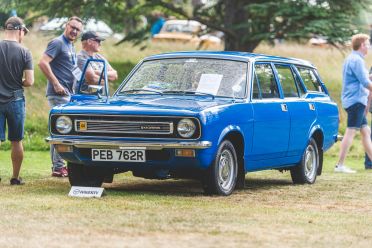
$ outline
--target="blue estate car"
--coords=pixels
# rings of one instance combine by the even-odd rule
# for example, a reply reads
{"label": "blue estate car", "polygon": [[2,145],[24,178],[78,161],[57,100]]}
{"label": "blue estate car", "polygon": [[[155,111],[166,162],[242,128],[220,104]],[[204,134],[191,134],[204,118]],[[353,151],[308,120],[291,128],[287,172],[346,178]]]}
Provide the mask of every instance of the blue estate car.
{"label": "blue estate car", "polygon": [[112,182],[114,174],[131,171],[134,176],[152,179],[189,178],[200,180],[205,192],[210,194],[229,195],[236,188],[244,188],[245,173],[268,169],[289,170],[294,184],[314,183],[322,171],[323,153],[336,142],[338,131],[338,107],[331,98],[315,67],[310,63],[303,60],[240,52],[177,52],[147,57],[136,66],[110,98],[104,66],[101,75],[103,86],[85,85],[83,75],[77,92],[68,104],[53,108],[50,114],[48,143],[55,144],[58,152],[68,162],[69,180],[72,186],[101,186],[103,182]]}

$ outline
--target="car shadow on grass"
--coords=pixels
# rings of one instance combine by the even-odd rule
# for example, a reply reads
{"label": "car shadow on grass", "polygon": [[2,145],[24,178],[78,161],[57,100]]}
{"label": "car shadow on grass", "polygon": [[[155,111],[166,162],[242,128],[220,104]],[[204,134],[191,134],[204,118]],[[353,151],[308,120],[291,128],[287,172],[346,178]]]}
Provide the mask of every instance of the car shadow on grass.
{"label": "car shadow on grass", "polygon": [[[178,180],[174,179],[164,180],[150,180],[138,178],[125,178],[124,180],[120,179],[111,184],[103,184],[103,186],[107,192],[108,195],[153,195],[170,196],[168,195],[187,197],[206,196],[203,191],[200,181],[183,179]],[[58,195],[67,195],[71,187],[67,178],[42,178],[44,179],[32,180],[27,182],[26,186],[22,187],[22,191],[29,194]],[[293,185],[290,180],[269,178],[245,178],[245,189],[234,190],[240,194],[249,194],[253,192],[265,191],[275,189],[291,186]]]}
{"label": "car shadow on grass", "polygon": [[204,194],[202,187],[200,182],[195,180],[172,180],[174,179],[166,180],[144,180],[141,179],[137,180],[132,180],[129,182],[118,182],[111,184],[103,184],[108,194],[112,192],[116,194],[131,194],[135,195],[139,194],[162,195],[169,195],[189,197],[192,196],[200,196]]}
{"label": "car shadow on grass", "polygon": [[246,177],[245,182],[245,186],[244,190],[255,191],[267,190],[284,186],[291,186],[293,185],[292,181],[284,179],[274,179],[270,178],[270,179],[261,178],[247,179]]}
{"label": "car shadow on grass", "polygon": [[[202,186],[200,182],[195,180],[146,180],[141,179],[137,180],[132,180],[129,182],[115,182],[112,184],[103,184],[108,194],[113,193],[120,195],[121,194],[139,194],[162,195],[169,195],[190,197],[191,196],[200,196],[205,195],[203,191]],[[249,179],[245,178],[245,188],[239,190],[240,193],[269,190],[283,187],[283,186],[287,187],[293,185],[291,181],[283,179]]]}

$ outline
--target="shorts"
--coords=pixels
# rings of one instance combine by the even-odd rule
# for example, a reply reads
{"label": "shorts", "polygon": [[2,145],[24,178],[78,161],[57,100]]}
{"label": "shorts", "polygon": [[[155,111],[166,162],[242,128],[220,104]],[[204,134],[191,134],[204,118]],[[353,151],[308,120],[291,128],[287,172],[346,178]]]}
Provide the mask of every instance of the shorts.
{"label": "shorts", "polygon": [[356,129],[360,130],[359,129],[365,126],[367,126],[367,120],[365,114],[366,106],[360,103],[356,103],[345,109],[347,113],[347,127],[349,128]]}
{"label": "shorts", "polygon": [[5,131],[7,125],[8,133],[8,137],[7,135],[9,141],[20,141],[23,139],[24,135],[25,108],[25,100],[26,99],[22,98],[17,100],[9,102],[5,104],[0,104],[0,140],[5,142]]}

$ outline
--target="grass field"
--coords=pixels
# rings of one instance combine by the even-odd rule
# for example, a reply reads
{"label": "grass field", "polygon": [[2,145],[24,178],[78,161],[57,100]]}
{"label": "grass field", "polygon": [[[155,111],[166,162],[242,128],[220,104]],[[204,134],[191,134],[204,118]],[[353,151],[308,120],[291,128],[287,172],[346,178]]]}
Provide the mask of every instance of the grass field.
{"label": "grass field", "polygon": [[27,152],[22,174],[27,184],[23,186],[8,186],[11,165],[8,152],[0,151],[0,174],[3,180],[0,184],[0,247],[167,247],[337,247],[369,247],[372,242],[372,192],[369,188],[372,180],[372,171],[362,170],[362,160],[352,159],[349,164],[359,172],[353,175],[337,174],[331,172],[336,159],[327,155],[325,159],[325,170],[314,185],[293,186],[288,172],[267,171],[246,174],[246,188],[236,192],[229,197],[212,197],[203,195],[199,183],[194,181],[180,180],[157,181],[135,178],[128,174],[116,175],[113,184],[105,184],[107,195],[100,199],[85,199],[71,198],[67,196],[70,187],[67,179],[50,178],[49,157],[47,152]]}

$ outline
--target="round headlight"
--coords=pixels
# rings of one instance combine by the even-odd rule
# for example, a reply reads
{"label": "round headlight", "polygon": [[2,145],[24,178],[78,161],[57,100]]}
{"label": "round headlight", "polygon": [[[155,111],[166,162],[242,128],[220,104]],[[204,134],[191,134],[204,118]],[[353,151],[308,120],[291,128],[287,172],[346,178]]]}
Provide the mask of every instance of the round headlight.
{"label": "round headlight", "polygon": [[70,118],[66,116],[61,116],[57,118],[56,123],[56,129],[59,133],[64,134],[66,134],[70,132],[72,128],[72,122]]}
{"label": "round headlight", "polygon": [[178,124],[177,126],[177,130],[180,136],[184,138],[190,138],[195,132],[196,127],[193,121],[189,119],[181,119]]}

